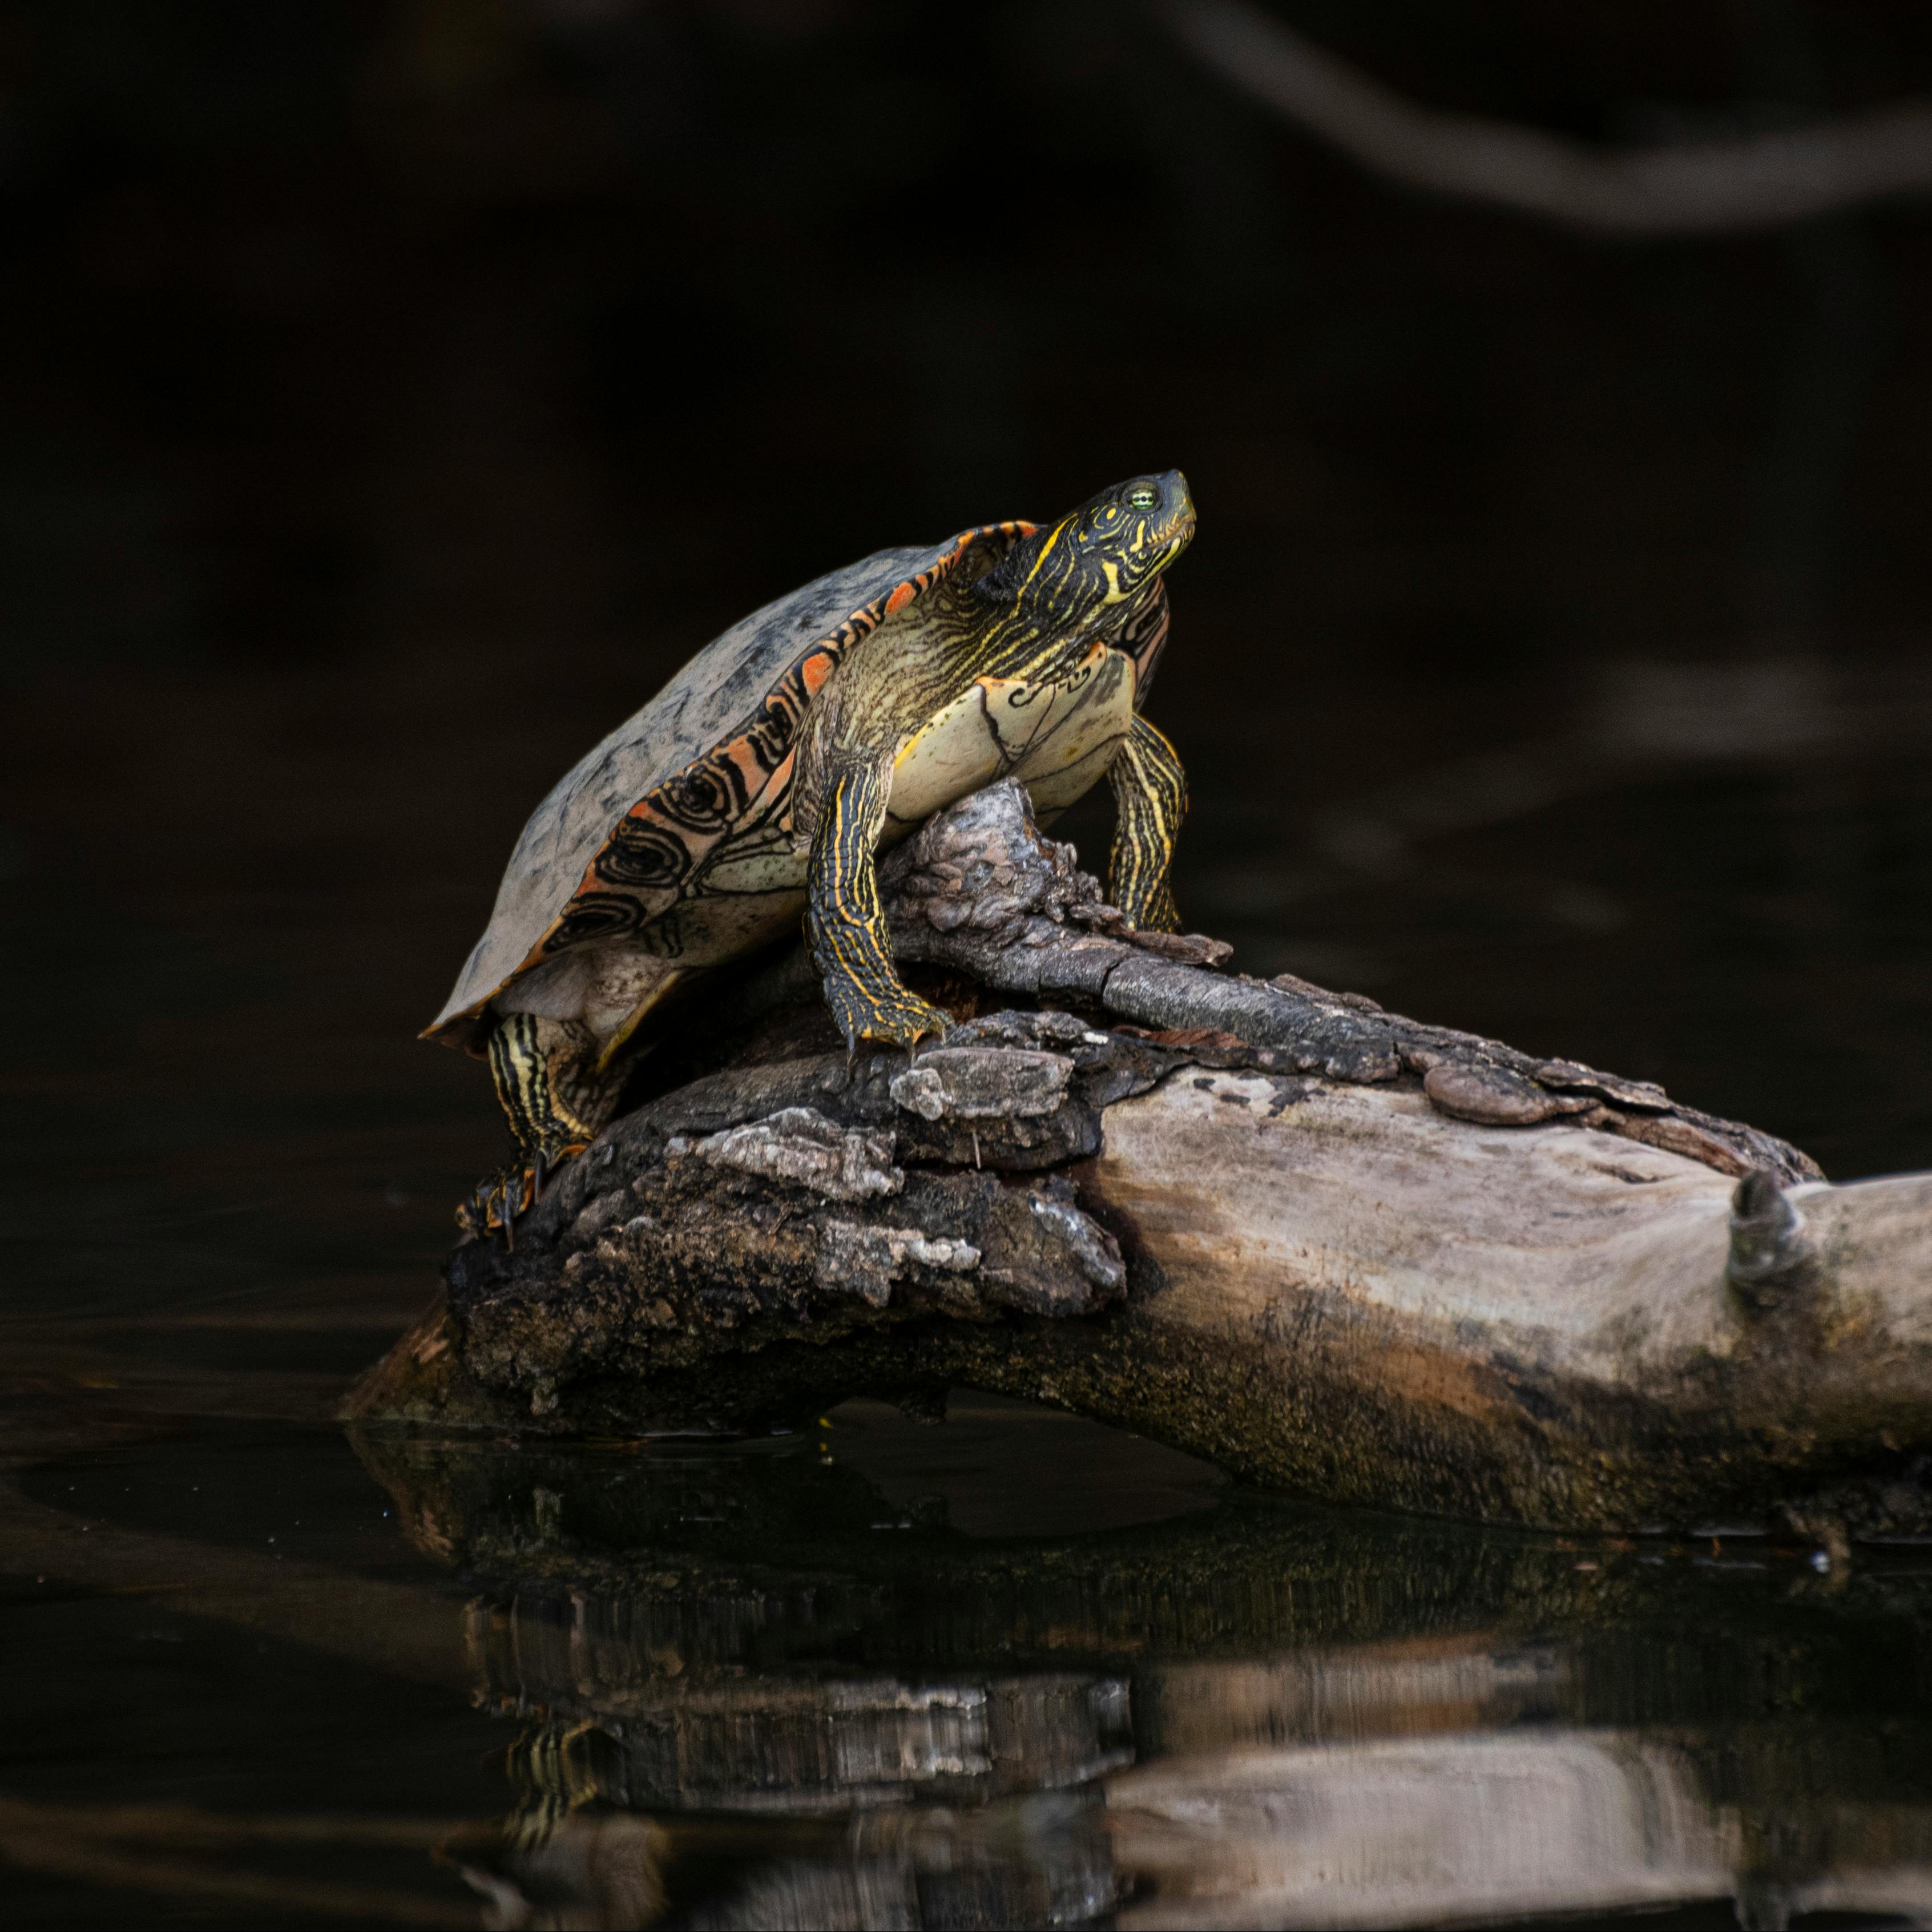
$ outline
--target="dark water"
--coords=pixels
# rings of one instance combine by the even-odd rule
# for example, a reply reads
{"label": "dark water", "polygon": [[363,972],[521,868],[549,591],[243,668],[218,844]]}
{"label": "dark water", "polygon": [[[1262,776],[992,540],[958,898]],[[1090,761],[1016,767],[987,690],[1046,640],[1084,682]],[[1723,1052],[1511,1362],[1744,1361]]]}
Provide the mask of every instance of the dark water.
{"label": "dark water", "polygon": [[[1666,1910],[1684,1924],[1924,1922],[1932,1903],[1932,1564],[1895,1548],[1832,1571],[1748,1542],[1609,1546],[1346,1515],[1231,1491],[1198,1463],[1079,1422],[961,1391],[943,1428],[854,1404],[808,1435],[734,1444],[608,1443],[568,1450],[342,1434],[329,1419],[346,1384],[433,1292],[452,1201],[497,1149],[479,1070],[410,1038],[467,941],[506,828],[580,731],[574,712],[446,722],[434,670],[46,681],[28,694],[9,920],[4,1698],[0,1808],[10,1922],[956,1926],[1373,1924]],[[1194,919],[1240,940],[1245,962],[1366,986],[1389,1002],[1642,1074],[1808,1143],[1840,1177],[1932,1159],[1924,983],[1932,853],[1925,681],[1906,658],[1732,663],[1683,679],[1615,664],[1538,701],[1399,708],[1403,754],[1346,742],[1360,688],[1226,714],[1177,655],[1164,710],[1199,777],[1182,887]]]}

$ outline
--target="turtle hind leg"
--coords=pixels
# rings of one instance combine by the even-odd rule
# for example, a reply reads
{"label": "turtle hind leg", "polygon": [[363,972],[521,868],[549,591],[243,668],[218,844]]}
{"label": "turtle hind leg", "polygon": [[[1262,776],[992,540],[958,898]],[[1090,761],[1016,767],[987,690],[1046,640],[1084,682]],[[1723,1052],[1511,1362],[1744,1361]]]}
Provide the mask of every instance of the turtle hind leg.
{"label": "turtle hind leg", "polygon": [[944,1035],[951,1022],[944,1012],[904,987],[892,959],[877,886],[874,854],[884,820],[890,789],[889,766],[872,764],[845,767],[830,776],[822,800],[808,866],[807,925],[814,959],[821,975],[825,999],[852,1052],[860,1039],[874,1039],[913,1048],[923,1036]]}
{"label": "turtle hind leg", "polygon": [[1174,846],[1188,803],[1185,773],[1171,744],[1147,719],[1138,714],[1108,770],[1117,809],[1116,830],[1110,857],[1108,897],[1137,927],[1178,932],[1181,921],[1171,890],[1170,873]]}
{"label": "turtle hind leg", "polygon": [[516,1144],[518,1158],[501,1173],[483,1182],[458,1213],[458,1223],[466,1235],[481,1237],[500,1226],[513,1243],[514,1220],[535,1204],[548,1174],[592,1140],[614,1112],[623,1078],[622,1069],[600,1069],[598,1041],[582,1024],[516,1012],[503,1016],[488,1042],[488,1058],[496,1090]]}

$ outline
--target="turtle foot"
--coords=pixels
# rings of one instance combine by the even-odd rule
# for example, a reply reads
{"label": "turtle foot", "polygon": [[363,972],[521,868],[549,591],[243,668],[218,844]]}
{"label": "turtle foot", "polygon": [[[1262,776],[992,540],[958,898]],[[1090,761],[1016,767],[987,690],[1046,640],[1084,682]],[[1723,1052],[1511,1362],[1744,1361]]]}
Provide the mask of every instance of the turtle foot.
{"label": "turtle foot", "polygon": [[456,1220],[464,1240],[485,1239],[500,1228],[510,1249],[514,1250],[514,1222],[536,1205],[548,1180],[565,1160],[580,1151],[587,1143],[577,1140],[560,1148],[547,1157],[541,1154],[527,1164],[512,1164],[482,1181],[456,1210]]}
{"label": "turtle foot", "polygon": [[854,984],[833,982],[826,986],[826,1000],[847,1042],[848,1054],[855,1053],[862,1040],[902,1047],[910,1055],[922,1038],[942,1037],[955,1022],[946,1012],[901,987],[874,992]]}

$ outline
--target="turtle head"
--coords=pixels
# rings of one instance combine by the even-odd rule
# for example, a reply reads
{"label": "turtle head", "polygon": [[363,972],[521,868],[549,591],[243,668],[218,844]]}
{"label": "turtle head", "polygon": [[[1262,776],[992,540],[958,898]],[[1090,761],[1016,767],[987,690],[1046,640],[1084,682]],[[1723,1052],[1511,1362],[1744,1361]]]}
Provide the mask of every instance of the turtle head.
{"label": "turtle head", "polygon": [[1012,603],[1015,616],[1057,632],[1089,628],[1113,608],[1132,603],[1179,555],[1194,533],[1196,516],[1186,480],[1178,470],[1130,479],[1104,490],[1056,523],[1022,540],[979,584],[984,594]]}

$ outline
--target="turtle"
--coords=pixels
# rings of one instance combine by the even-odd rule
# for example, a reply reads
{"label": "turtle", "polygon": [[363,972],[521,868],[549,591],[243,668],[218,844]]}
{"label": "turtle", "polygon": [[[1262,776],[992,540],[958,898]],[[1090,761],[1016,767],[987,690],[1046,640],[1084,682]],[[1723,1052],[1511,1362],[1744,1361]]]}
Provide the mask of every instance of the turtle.
{"label": "turtle", "polygon": [[508,861],[490,920],[442,1010],[422,1036],[486,1058],[518,1154],[458,1211],[466,1236],[513,1231],[560,1162],[584,1149],[612,1117],[654,1010],[706,971],[804,926],[827,1004],[851,1053],[866,1039],[913,1051],[952,1022],[902,983],[895,967],[874,878],[874,854],[950,802],[1006,777],[1018,778],[1042,818],[1056,815],[1106,775],[1118,806],[1108,896],[1136,926],[1176,929],[1169,868],[1187,793],[1174,748],[1140,712],[1169,628],[1164,574],[1193,536],[1196,516],[1184,476],[1172,471],[1128,478],[1048,525],[1013,520],[975,526],[935,544],[884,549],[766,604],[700,650],[651,700],[586,754],[536,806]]}

